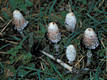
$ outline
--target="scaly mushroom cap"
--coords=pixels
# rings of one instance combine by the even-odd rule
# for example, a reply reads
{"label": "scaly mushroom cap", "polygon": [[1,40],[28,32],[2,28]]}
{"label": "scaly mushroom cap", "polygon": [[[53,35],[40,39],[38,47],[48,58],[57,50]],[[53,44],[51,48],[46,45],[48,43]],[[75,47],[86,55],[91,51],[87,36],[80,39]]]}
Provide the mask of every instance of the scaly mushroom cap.
{"label": "scaly mushroom cap", "polygon": [[76,50],[74,46],[73,45],[69,45],[66,50],[66,56],[68,60],[68,63],[70,63],[74,61],[76,57]]}
{"label": "scaly mushroom cap", "polygon": [[76,23],[76,18],[73,12],[71,12],[67,14],[65,20],[65,26],[68,31],[70,31],[74,32],[75,27]]}
{"label": "scaly mushroom cap", "polygon": [[21,11],[16,10],[13,12],[13,16],[15,27],[18,31],[22,30],[27,26],[28,22],[28,21],[25,20],[23,16],[20,12]]}
{"label": "scaly mushroom cap", "polygon": [[50,24],[49,22],[48,29],[48,36],[50,40],[54,43],[58,43],[56,42],[60,41],[61,37],[61,33],[60,35],[59,30],[57,24],[55,22],[51,22]]}
{"label": "scaly mushroom cap", "polygon": [[87,28],[84,33],[83,41],[86,48],[91,49],[95,49],[99,44],[99,42],[96,34],[92,28]]}

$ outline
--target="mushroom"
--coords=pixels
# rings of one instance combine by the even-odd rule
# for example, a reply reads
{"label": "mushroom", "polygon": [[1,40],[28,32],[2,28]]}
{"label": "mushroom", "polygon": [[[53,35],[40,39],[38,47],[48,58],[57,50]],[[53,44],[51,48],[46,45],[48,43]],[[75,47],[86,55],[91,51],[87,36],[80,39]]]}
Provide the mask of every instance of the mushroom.
{"label": "mushroom", "polygon": [[71,64],[72,64],[73,60],[74,61],[76,57],[76,50],[74,46],[73,45],[69,45],[66,50],[66,58],[68,59],[68,63]]}
{"label": "mushroom", "polygon": [[54,22],[50,22],[48,26],[48,37],[51,42],[55,44],[54,46],[56,50],[57,53],[59,50],[59,45],[57,44],[61,39],[61,33],[60,35],[59,30],[57,24]]}
{"label": "mushroom", "polygon": [[19,10],[14,10],[13,13],[13,18],[15,26],[15,30],[16,28],[17,30],[21,35],[22,36],[24,36],[23,31],[23,29],[27,26],[28,22],[28,21],[25,20],[25,19]]}
{"label": "mushroom", "polygon": [[65,26],[68,31],[74,32],[76,24],[76,18],[73,12],[68,13],[66,15],[65,22]]}
{"label": "mushroom", "polygon": [[96,34],[92,28],[87,28],[84,33],[83,40],[83,42],[86,48],[90,50],[87,51],[87,65],[89,65],[91,61],[91,58],[92,54],[91,50],[96,48],[97,46],[98,48],[99,42]]}

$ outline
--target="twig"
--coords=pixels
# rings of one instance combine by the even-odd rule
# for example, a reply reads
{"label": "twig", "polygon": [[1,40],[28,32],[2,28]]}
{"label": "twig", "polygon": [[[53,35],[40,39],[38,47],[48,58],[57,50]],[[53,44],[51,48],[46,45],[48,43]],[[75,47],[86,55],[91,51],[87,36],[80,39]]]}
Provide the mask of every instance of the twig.
{"label": "twig", "polygon": [[44,70],[43,64],[41,63],[40,62],[42,70]]}
{"label": "twig", "polygon": [[107,71],[107,46],[106,48],[106,73]]}
{"label": "twig", "polygon": [[19,43],[17,42],[11,41],[3,39],[0,40],[13,44],[17,45]]}
{"label": "twig", "polygon": [[0,54],[5,54],[7,52],[0,52]]}
{"label": "twig", "polygon": [[3,32],[12,21],[12,18],[7,24],[1,31],[1,34]]}
{"label": "twig", "polygon": [[102,6],[104,2],[104,0],[101,1],[103,2],[99,3],[98,8]]}
{"label": "twig", "polygon": [[101,39],[101,43],[104,48],[105,48],[105,46],[102,40]]}
{"label": "twig", "polygon": [[82,28],[82,21],[80,19],[80,28]]}
{"label": "twig", "polygon": [[82,58],[74,65],[77,66],[79,64],[84,57],[83,55]]}
{"label": "twig", "polygon": [[65,68],[71,72],[73,67],[71,66],[70,66],[59,59],[57,59],[53,56],[43,51],[40,52],[42,53],[50,58],[58,63]]}
{"label": "twig", "polygon": [[4,23],[4,19],[0,16],[0,21],[1,19]]}

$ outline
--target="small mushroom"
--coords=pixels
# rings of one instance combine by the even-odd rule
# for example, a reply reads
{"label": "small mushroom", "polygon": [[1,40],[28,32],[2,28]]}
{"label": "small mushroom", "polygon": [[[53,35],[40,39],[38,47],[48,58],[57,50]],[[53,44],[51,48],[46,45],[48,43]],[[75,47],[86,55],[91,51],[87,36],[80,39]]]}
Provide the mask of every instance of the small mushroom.
{"label": "small mushroom", "polygon": [[83,41],[86,48],[91,49],[95,49],[99,44],[99,42],[96,34],[92,28],[87,28],[84,33],[84,36]]}
{"label": "small mushroom", "polygon": [[25,20],[25,19],[19,10],[14,10],[13,13],[13,18],[15,26],[15,30],[16,28],[18,32],[23,36],[24,36],[23,31],[23,29],[27,26],[28,22],[28,21]]}
{"label": "small mushroom", "polygon": [[[92,28],[87,28],[84,33],[83,42],[86,48],[88,49],[87,54],[87,65],[89,65],[91,61],[91,58],[92,54],[91,49],[95,49],[97,46],[98,48],[99,42],[96,34]],[[91,55],[91,56],[90,57],[90,55]],[[90,61],[89,62],[89,60],[90,60]]]}
{"label": "small mushroom", "polygon": [[76,50],[74,46],[73,45],[69,45],[66,50],[66,58],[68,59],[68,63],[73,64],[71,63],[75,60],[76,56]]}
{"label": "small mushroom", "polygon": [[60,35],[59,30],[57,24],[55,22],[51,22],[50,24],[49,22],[48,29],[48,37],[51,42],[55,44],[56,52],[60,51],[59,50],[59,45],[57,44],[61,39],[61,33]]}
{"label": "small mushroom", "polygon": [[76,24],[76,18],[73,12],[71,12],[67,14],[65,20],[65,26],[68,31],[74,32]]}

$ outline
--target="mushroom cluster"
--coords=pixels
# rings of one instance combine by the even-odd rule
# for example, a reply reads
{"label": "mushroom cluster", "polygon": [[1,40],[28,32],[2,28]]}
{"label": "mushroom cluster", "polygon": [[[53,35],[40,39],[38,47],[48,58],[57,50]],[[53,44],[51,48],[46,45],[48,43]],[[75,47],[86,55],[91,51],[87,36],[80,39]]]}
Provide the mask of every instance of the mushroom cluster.
{"label": "mushroom cluster", "polygon": [[[88,49],[87,53],[86,57],[87,55],[87,65],[89,65],[91,61],[92,54],[91,49],[95,49],[97,46],[98,48],[99,42],[96,34],[92,28],[87,28],[84,33],[83,36],[83,42],[86,48]],[[51,42],[56,44],[55,46],[57,53],[59,50],[59,45],[57,45],[57,44],[61,39],[61,35],[58,28],[57,24],[55,22],[51,22],[50,24],[49,22],[48,29],[48,37]],[[65,22],[65,26],[68,31],[74,32],[76,24],[76,18],[73,12],[68,12],[70,13],[66,14]],[[76,50],[74,46],[73,45],[69,45],[66,50],[65,55],[66,53],[66,58],[68,59],[68,63],[72,64],[71,63],[76,59]]]}
{"label": "mushroom cluster", "polygon": [[[87,28],[84,33],[83,38],[83,42],[86,48],[88,49],[87,54],[87,64],[90,64],[92,55],[91,49],[95,49],[97,46],[98,48],[99,42],[96,34],[92,28]],[[47,31],[48,31],[47,35],[50,41],[55,44],[54,46],[56,50],[56,52],[59,52],[59,47],[58,43],[61,39],[61,33],[59,31],[58,25],[54,22],[50,22],[48,25]],[[23,16],[20,11],[16,10],[13,12],[13,16],[15,27],[16,28],[18,32],[20,32],[21,35],[25,35],[23,33],[23,29],[27,26],[28,22]],[[73,12],[70,12],[66,14],[65,21],[65,26],[68,31],[74,32],[76,25],[76,18]],[[74,44],[73,46],[72,44],[68,46],[65,53],[66,55],[67,60],[68,58],[68,63],[72,64],[71,63],[76,59],[76,50],[74,46]]]}

